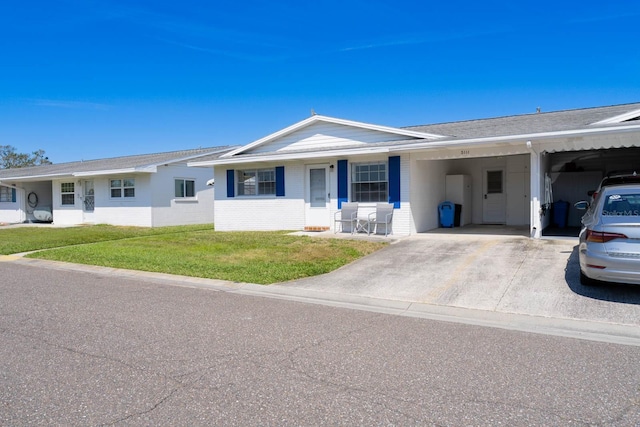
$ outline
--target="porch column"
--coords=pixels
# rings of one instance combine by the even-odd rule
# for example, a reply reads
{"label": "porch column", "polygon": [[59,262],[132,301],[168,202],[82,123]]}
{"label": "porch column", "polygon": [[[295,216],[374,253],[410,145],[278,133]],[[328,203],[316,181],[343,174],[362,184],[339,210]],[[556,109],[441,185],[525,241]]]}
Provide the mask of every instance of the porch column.
{"label": "porch column", "polygon": [[540,168],[540,154],[533,147],[531,141],[527,141],[527,147],[531,150],[530,159],[530,236],[537,239],[541,238],[542,232],[542,224],[540,215],[541,207],[541,187],[540,183],[542,174]]}

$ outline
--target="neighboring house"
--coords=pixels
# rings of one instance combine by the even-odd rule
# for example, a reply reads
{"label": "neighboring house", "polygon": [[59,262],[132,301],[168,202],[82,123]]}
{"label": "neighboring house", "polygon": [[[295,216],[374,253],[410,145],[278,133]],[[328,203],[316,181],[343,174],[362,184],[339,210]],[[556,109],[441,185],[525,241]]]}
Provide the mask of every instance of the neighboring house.
{"label": "neighboring house", "polygon": [[186,163],[206,155],[209,160],[229,151],[235,147],[213,147],[164,153],[142,155],[0,170],[0,223],[15,223],[41,221],[52,222],[57,225],[104,224],[151,227],[189,224],[214,223],[214,190],[211,184],[213,171],[188,167]]}
{"label": "neighboring house", "polygon": [[[325,230],[334,228],[333,215],[345,201],[358,202],[362,214],[373,211],[377,202],[394,203],[393,234],[404,235],[422,232],[439,227],[438,205],[446,199],[462,206],[461,224],[500,224],[529,227],[532,237],[540,237],[542,230],[551,224],[550,209],[553,201],[563,200],[572,203],[587,198],[587,191],[596,187],[603,174],[612,169],[640,169],[640,103],[399,128],[375,125],[316,115],[254,142],[214,158],[202,158],[189,162],[190,166],[215,167],[216,193],[215,213],[217,230]],[[579,226],[580,213],[571,207],[567,225]]]}

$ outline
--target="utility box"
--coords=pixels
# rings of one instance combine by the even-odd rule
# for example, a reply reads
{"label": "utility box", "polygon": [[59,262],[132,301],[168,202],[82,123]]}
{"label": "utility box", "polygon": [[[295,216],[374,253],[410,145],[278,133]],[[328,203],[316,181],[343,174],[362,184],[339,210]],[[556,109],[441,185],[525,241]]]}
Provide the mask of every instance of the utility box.
{"label": "utility box", "polygon": [[[471,176],[467,175],[446,175],[445,180],[445,200],[454,203],[458,209],[456,213],[456,217],[459,217],[459,226],[463,226],[472,223],[472,193]],[[458,227],[458,221],[454,224]]]}

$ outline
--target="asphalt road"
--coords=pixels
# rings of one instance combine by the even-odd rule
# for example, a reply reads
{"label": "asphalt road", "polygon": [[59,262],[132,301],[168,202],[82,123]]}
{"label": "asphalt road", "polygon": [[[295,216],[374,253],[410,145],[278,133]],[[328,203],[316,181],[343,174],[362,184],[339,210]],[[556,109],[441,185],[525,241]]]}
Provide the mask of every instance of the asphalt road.
{"label": "asphalt road", "polygon": [[0,261],[0,425],[380,425],[492,426],[496,425],[609,426],[640,426],[640,347],[521,332],[274,299],[194,287],[175,286],[162,280],[129,278],[107,274],[60,270]]}

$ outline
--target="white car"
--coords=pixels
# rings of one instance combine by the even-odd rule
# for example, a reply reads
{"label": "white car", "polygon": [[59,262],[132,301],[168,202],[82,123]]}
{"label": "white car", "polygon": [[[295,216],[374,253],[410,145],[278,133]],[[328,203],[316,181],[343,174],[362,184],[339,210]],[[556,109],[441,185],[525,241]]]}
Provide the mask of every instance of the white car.
{"label": "white car", "polygon": [[635,284],[640,284],[640,185],[617,185],[609,187],[604,187],[591,204],[587,202],[578,202],[575,206],[579,209],[588,209],[582,219],[583,228],[580,233],[579,243],[580,280],[583,285],[594,285],[602,281]]}

